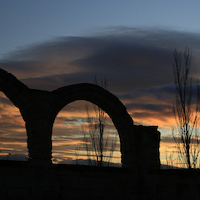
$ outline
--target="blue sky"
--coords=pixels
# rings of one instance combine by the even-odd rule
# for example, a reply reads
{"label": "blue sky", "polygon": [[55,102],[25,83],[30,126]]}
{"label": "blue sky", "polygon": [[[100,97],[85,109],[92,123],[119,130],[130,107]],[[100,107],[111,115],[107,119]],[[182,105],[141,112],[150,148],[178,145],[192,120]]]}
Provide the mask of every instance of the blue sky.
{"label": "blue sky", "polygon": [[1,0],[0,13],[0,19],[1,29],[0,36],[1,40],[0,53],[0,58],[2,58],[8,53],[21,47],[62,36],[79,36],[97,34],[105,31],[106,28],[122,26],[135,27],[162,28],[193,32],[200,32],[199,12],[200,2],[196,0],[187,1],[189,0],[174,0],[164,1],[154,0],[150,1],[146,0],[128,0],[124,1],[116,0],[103,1],[89,0],[82,1],[78,0],[69,0],[65,1],[61,0],[53,1],[55,0],[33,0],[35,1],[27,0],[28,1],[21,0],[13,1]]}
{"label": "blue sky", "polygon": [[[14,1],[0,0],[0,22],[1,26],[0,37],[0,67],[14,75],[30,88],[42,89],[50,91],[62,86],[84,82],[91,83],[96,75],[100,78],[107,77],[109,84],[109,90],[117,96],[124,104],[136,124],[151,125],[158,125],[162,135],[161,148],[162,154],[174,141],[170,137],[171,131],[170,127],[174,124],[172,109],[174,98],[173,74],[172,67],[173,60],[172,53],[175,48],[182,52],[187,45],[193,52],[191,76],[195,79],[200,77],[200,55],[200,31],[199,12],[200,2],[194,0],[188,1],[172,0],[166,1],[128,0],[124,1],[112,0],[103,1],[89,0],[82,1],[40,0],[18,0]],[[27,154],[26,137],[23,120],[16,108],[15,109],[2,93],[0,99],[0,108],[1,112],[0,123],[2,128],[1,135],[0,150],[5,154],[10,153]],[[73,129],[78,135],[77,118],[79,122],[84,122],[84,108],[79,101],[67,107],[59,115],[55,124],[62,134],[66,131],[59,129],[64,123],[64,116],[69,118],[70,123],[68,127],[70,133]],[[70,149],[69,145],[60,140],[53,144],[61,149]],[[73,144],[74,136],[68,138],[67,143]]]}

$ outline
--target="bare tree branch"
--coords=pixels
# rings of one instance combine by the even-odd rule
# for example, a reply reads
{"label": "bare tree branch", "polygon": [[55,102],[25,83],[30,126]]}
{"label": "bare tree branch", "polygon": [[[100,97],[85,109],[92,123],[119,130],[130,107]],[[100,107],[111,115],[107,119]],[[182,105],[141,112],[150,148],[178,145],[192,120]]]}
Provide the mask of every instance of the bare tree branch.
{"label": "bare tree branch", "polygon": [[195,168],[198,160],[199,152],[198,147],[199,141],[198,136],[199,134],[197,129],[198,127],[199,108],[200,104],[199,98],[200,92],[199,86],[199,82],[195,85],[197,86],[196,97],[197,97],[196,104],[196,108],[194,108],[193,97],[193,93],[192,78],[189,78],[189,75],[192,58],[192,53],[190,49],[186,48],[184,52],[182,61],[182,54],[178,53],[176,49],[173,53],[174,62],[173,64],[174,80],[176,91],[176,97],[175,102],[173,106],[173,111],[175,118],[177,126],[173,129],[172,133],[174,140],[176,143],[180,158],[182,162],[186,165],[188,169]]}
{"label": "bare tree branch", "polygon": [[[88,163],[89,165],[93,165],[104,166],[105,163],[109,164],[113,156],[113,153],[115,150],[117,138],[117,133],[115,131],[114,135],[116,136],[111,142],[110,146],[108,135],[107,137],[105,133],[106,121],[107,119],[105,111],[100,108],[99,106],[95,105],[93,105],[93,110],[95,113],[95,117],[91,117],[89,107],[87,103],[85,109],[86,110],[87,116],[87,120],[88,130],[83,130],[83,127],[82,129],[83,139],[85,146],[84,146],[87,153]],[[106,79],[102,79],[100,84],[104,89],[108,89],[108,84]],[[94,84],[99,85],[98,79],[95,76],[94,83]],[[92,160],[94,161],[96,162],[92,162]]]}

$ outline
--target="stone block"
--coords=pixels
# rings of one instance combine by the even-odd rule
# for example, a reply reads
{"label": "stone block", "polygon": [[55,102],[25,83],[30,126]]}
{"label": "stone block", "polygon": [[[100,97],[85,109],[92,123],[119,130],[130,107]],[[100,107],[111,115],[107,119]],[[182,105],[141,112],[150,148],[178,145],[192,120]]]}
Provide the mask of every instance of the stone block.
{"label": "stone block", "polygon": [[30,194],[29,196],[28,190],[24,189],[13,189],[10,188],[6,190],[6,199],[9,200],[24,200],[31,199]]}
{"label": "stone block", "polygon": [[0,199],[2,200],[6,200],[6,189],[1,187],[0,190]]}
{"label": "stone block", "polygon": [[32,178],[28,176],[7,176],[6,179],[6,188],[20,188],[18,189],[22,188],[26,189],[31,188]]}
{"label": "stone block", "polygon": [[157,199],[162,200],[174,200],[179,199],[176,194],[176,186],[173,184],[160,184],[158,185],[157,186]]}
{"label": "stone block", "polygon": [[110,180],[110,178],[100,177],[81,177],[80,180],[80,187],[83,188],[87,188],[94,189],[92,188],[99,189],[108,188],[112,188],[111,178]]}
{"label": "stone block", "polygon": [[89,197],[90,195],[90,199],[100,200],[104,199],[102,200],[107,200],[114,199],[115,194],[114,194],[112,189],[92,189],[91,191],[90,189]]}
{"label": "stone block", "polygon": [[59,180],[60,182],[61,189],[62,188],[67,188],[65,189],[69,188],[67,189],[72,188],[80,188],[80,178],[78,177],[74,177],[73,176],[69,177],[63,178]]}
{"label": "stone block", "polygon": [[78,200],[89,200],[90,198],[90,190],[88,189],[82,189],[78,188],[80,189],[62,189],[60,195],[60,199],[61,199],[65,200],[63,199]]}
{"label": "stone block", "polygon": [[6,183],[6,177],[4,176],[0,176],[0,188],[5,187]]}

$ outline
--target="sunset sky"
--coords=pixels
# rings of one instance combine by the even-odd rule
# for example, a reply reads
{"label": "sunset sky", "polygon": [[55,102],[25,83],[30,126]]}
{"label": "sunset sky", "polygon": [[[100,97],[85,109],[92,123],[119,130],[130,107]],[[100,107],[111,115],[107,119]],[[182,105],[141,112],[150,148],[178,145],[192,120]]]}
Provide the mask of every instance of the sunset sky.
{"label": "sunset sky", "polygon": [[[84,82],[92,83],[96,75],[99,80],[106,77],[109,87],[109,91],[116,95],[125,105],[135,124],[148,125],[157,125],[161,134],[161,145],[160,150],[162,164],[165,159],[165,154],[174,144],[171,135],[171,128],[175,123],[172,108],[175,97],[175,92],[173,82],[172,55],[175,48],[179,51],[183,51],[186,46],[192,49],[192,63],[191,76],[195,79],[200,78],[200,15],[199,11],[200,2],[195,0],[170,0],[166,1],[152,0],[128,0],[124,1],[116,0],[99,1],[89,0],[82,1],[78,0],[68,1],[59,0],[55,1],[44,0],[24,1],[20,0],[14,1],[0,0],[0,22],[1,26],[0,37],[0,68],[10,72],[30,88],[47,90],[51,91],[59,87]],[[54,124],[53,137],[53,158],[55,162],[63,162],[76,159],[75,150],[78,144],[82,144],[80,126],[86,122],[85,102],[79,101],[67,105],[59,114]],[[1,127],[0,134],[0,153],[2,159],[7,159],[10,152],[12,159],[20,159],[27,154],[26,133],[23,120],[17,108],[1,93],[0,102],[0,123]],[[112,131],[113,127],[108,119],[108,128]],[[120,157],[120,153],[116,151],[115,156]],[[112,162],[119,162],[118,158]],[[118,145],[116,150],[120,150]]]}

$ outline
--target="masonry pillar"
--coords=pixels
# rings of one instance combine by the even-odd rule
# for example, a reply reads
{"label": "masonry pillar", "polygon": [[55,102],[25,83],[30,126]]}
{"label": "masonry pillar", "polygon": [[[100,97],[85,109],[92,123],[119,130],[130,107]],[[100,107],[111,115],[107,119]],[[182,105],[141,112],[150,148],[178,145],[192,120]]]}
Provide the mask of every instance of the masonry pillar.
{"label": "masonry pillar", "polygon": [[51,139],[53,123],[49,121],[46,119],[38,119],[34,120],[26,122],[27,138],[28,147],[29,155],[29,159],[30,161],[34,161],[34,163],[51,163],[52,143]]}
{"label": "masonry pillar", "polygon": [[121,157],[122,167],[127,168],[134,170],[135,170],[136,166],[136,141],[134,129],[133,121],[126,111],[125,111],[118,115],[113,115],[111,116],[114,124],[118,132],[120,140],[120,145]]}
{"label": "masonry pillar", "polygon": [[140,126],[134,125],[136,140],[137,161],[137,165],[139,169],[147,171],[152,170],[160,169],[160,155],[159,151],[160,139],[160,132],[156,129],[159,127],[155,126],[146,126],[138,125]]}

